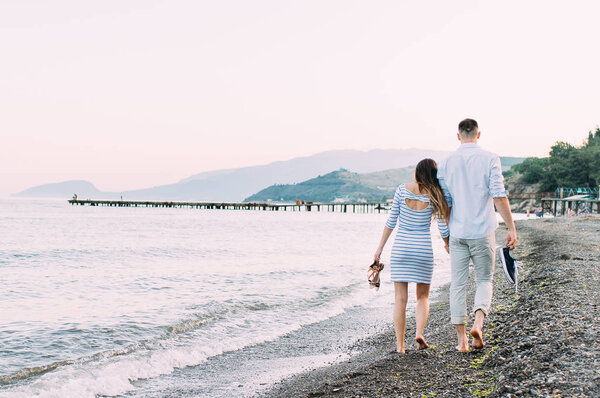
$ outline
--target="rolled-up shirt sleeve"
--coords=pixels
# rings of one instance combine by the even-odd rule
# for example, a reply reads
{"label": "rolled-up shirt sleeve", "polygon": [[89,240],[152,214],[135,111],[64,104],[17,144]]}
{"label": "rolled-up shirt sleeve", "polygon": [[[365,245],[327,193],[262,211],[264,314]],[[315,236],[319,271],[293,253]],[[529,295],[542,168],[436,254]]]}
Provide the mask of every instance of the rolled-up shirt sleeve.
{"label": "rolled-up shirt sleeve", "polygon": [[453,204],[452,197],[444,179],[445,170],[441,164],[439,168],[438,166],[437,175],[438,181],[442,190],[447,203],[451,208]]}
{"label": "rolled-up shirt sleeve", "polygon": [[500,158],[497,155],[493,160],[490,168],[489,187],[488,186],[490,196],[494,198],[507,197],[509,192],[505,189],[504,183],[504,179],[501,166]]}
{"label": "rolled-up shirt sleeve", "polygon": [[393,230],[395,228],[400,211],[400,199],[401,201],[400,189],[398,188],[395,193],[391,209],[389,215],[385,225],[386,227]]}

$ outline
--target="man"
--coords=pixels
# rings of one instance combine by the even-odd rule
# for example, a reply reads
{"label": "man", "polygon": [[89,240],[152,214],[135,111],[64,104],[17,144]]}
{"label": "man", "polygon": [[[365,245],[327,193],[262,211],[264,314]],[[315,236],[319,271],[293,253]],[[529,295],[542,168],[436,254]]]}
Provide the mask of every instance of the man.
{"label": "man", "polygon": [[472,119],[466,119],[459,123],[457,138],[462,143],[457,150],[439,163],[437,176],[452,208],[449,222],[451,267],[452,277],[450,291],[451,322],[455,325],[458,341],[457,350],[464,352],[469,351],[469,343],[466,331],[468,318],[466,306],[466,285],[469,274],[469,260],[473,261],[476,280],[476,289],[473,311],[475,318],[470,334],[473,338],[473,349],[482,349],[484,345],[482,328],[484,320],[490,310],[493,288],[493,276],[495,260],[495,231],[498,225],[494,209],[494,204],[508,228],[506,246],[513,250],[517,242],[517,234],[504,184],[500,161],[497,155],[483,150],[477,144],[480,134],[477,122]]}

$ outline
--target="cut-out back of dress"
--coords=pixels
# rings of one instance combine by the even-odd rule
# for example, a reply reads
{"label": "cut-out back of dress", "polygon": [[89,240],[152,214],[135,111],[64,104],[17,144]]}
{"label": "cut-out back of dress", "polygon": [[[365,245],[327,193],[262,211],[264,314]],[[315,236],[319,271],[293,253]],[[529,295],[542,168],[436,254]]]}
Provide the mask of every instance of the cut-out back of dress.
{"label": "cut-out back of dress", "polygon": [[427,209],[429,207],[430,203],[426,201],[422,200],[409,198],[405,198],[405,203],[408,208],[412,210],[418,211],[422,211]]}

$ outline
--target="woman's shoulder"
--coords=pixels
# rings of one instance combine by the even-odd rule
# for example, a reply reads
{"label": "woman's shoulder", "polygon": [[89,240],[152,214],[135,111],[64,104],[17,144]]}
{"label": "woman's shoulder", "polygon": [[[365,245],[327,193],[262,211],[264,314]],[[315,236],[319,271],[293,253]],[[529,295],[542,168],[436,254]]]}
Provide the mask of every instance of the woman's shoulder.
{"label": "woman's shoulder", "polygon": [[417,192],[419,192],[418,184],[416,182],[412,182],[410,183],[400,184],[405,187],[403,188],[405,189],[412,193]]}
{"label": "woman's shoulder", "polygon": [[404,195],[407,190],[406,188],[406,184],[404,183],[398,185],[395,193],[399,195]]}
{"label": "woman's shoulder", "polygon": [[403,188],[407,195],[419,197],[426,197],[429,196],[425,193],[420,193],[419,185],[415,182],[411,182],[413,183],[402,184]]}

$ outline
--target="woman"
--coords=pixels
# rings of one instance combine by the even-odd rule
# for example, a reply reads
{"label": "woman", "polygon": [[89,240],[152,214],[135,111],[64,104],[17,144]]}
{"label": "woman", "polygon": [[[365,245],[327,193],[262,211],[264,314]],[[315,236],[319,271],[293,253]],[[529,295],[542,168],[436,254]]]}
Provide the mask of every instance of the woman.
{"label": "woman", "polygon": [[424,329],[429,315],[429,291],[433,268],[433,255],[430,231],[430,226],[433,215],[437,217],[439,231],[445,243],[445,249],[449,253],[447,220],[449,220],[450,209],[437,179],[437,165],[433,159],[424,159],[417,164],[415,172],[415,182],[399,185],[395,193],[391,210],[378,248],[374,256],[375,261],[379,261],[383,249],[392,231],[398,222],[398,229],[391,256],[391,278],[395,287],[394,325],[397,341],[397,353],[405,353],[406,310],[408,282],[416,283],[416,341],[419,349],[425,349],[429,347],[424,337]]}

